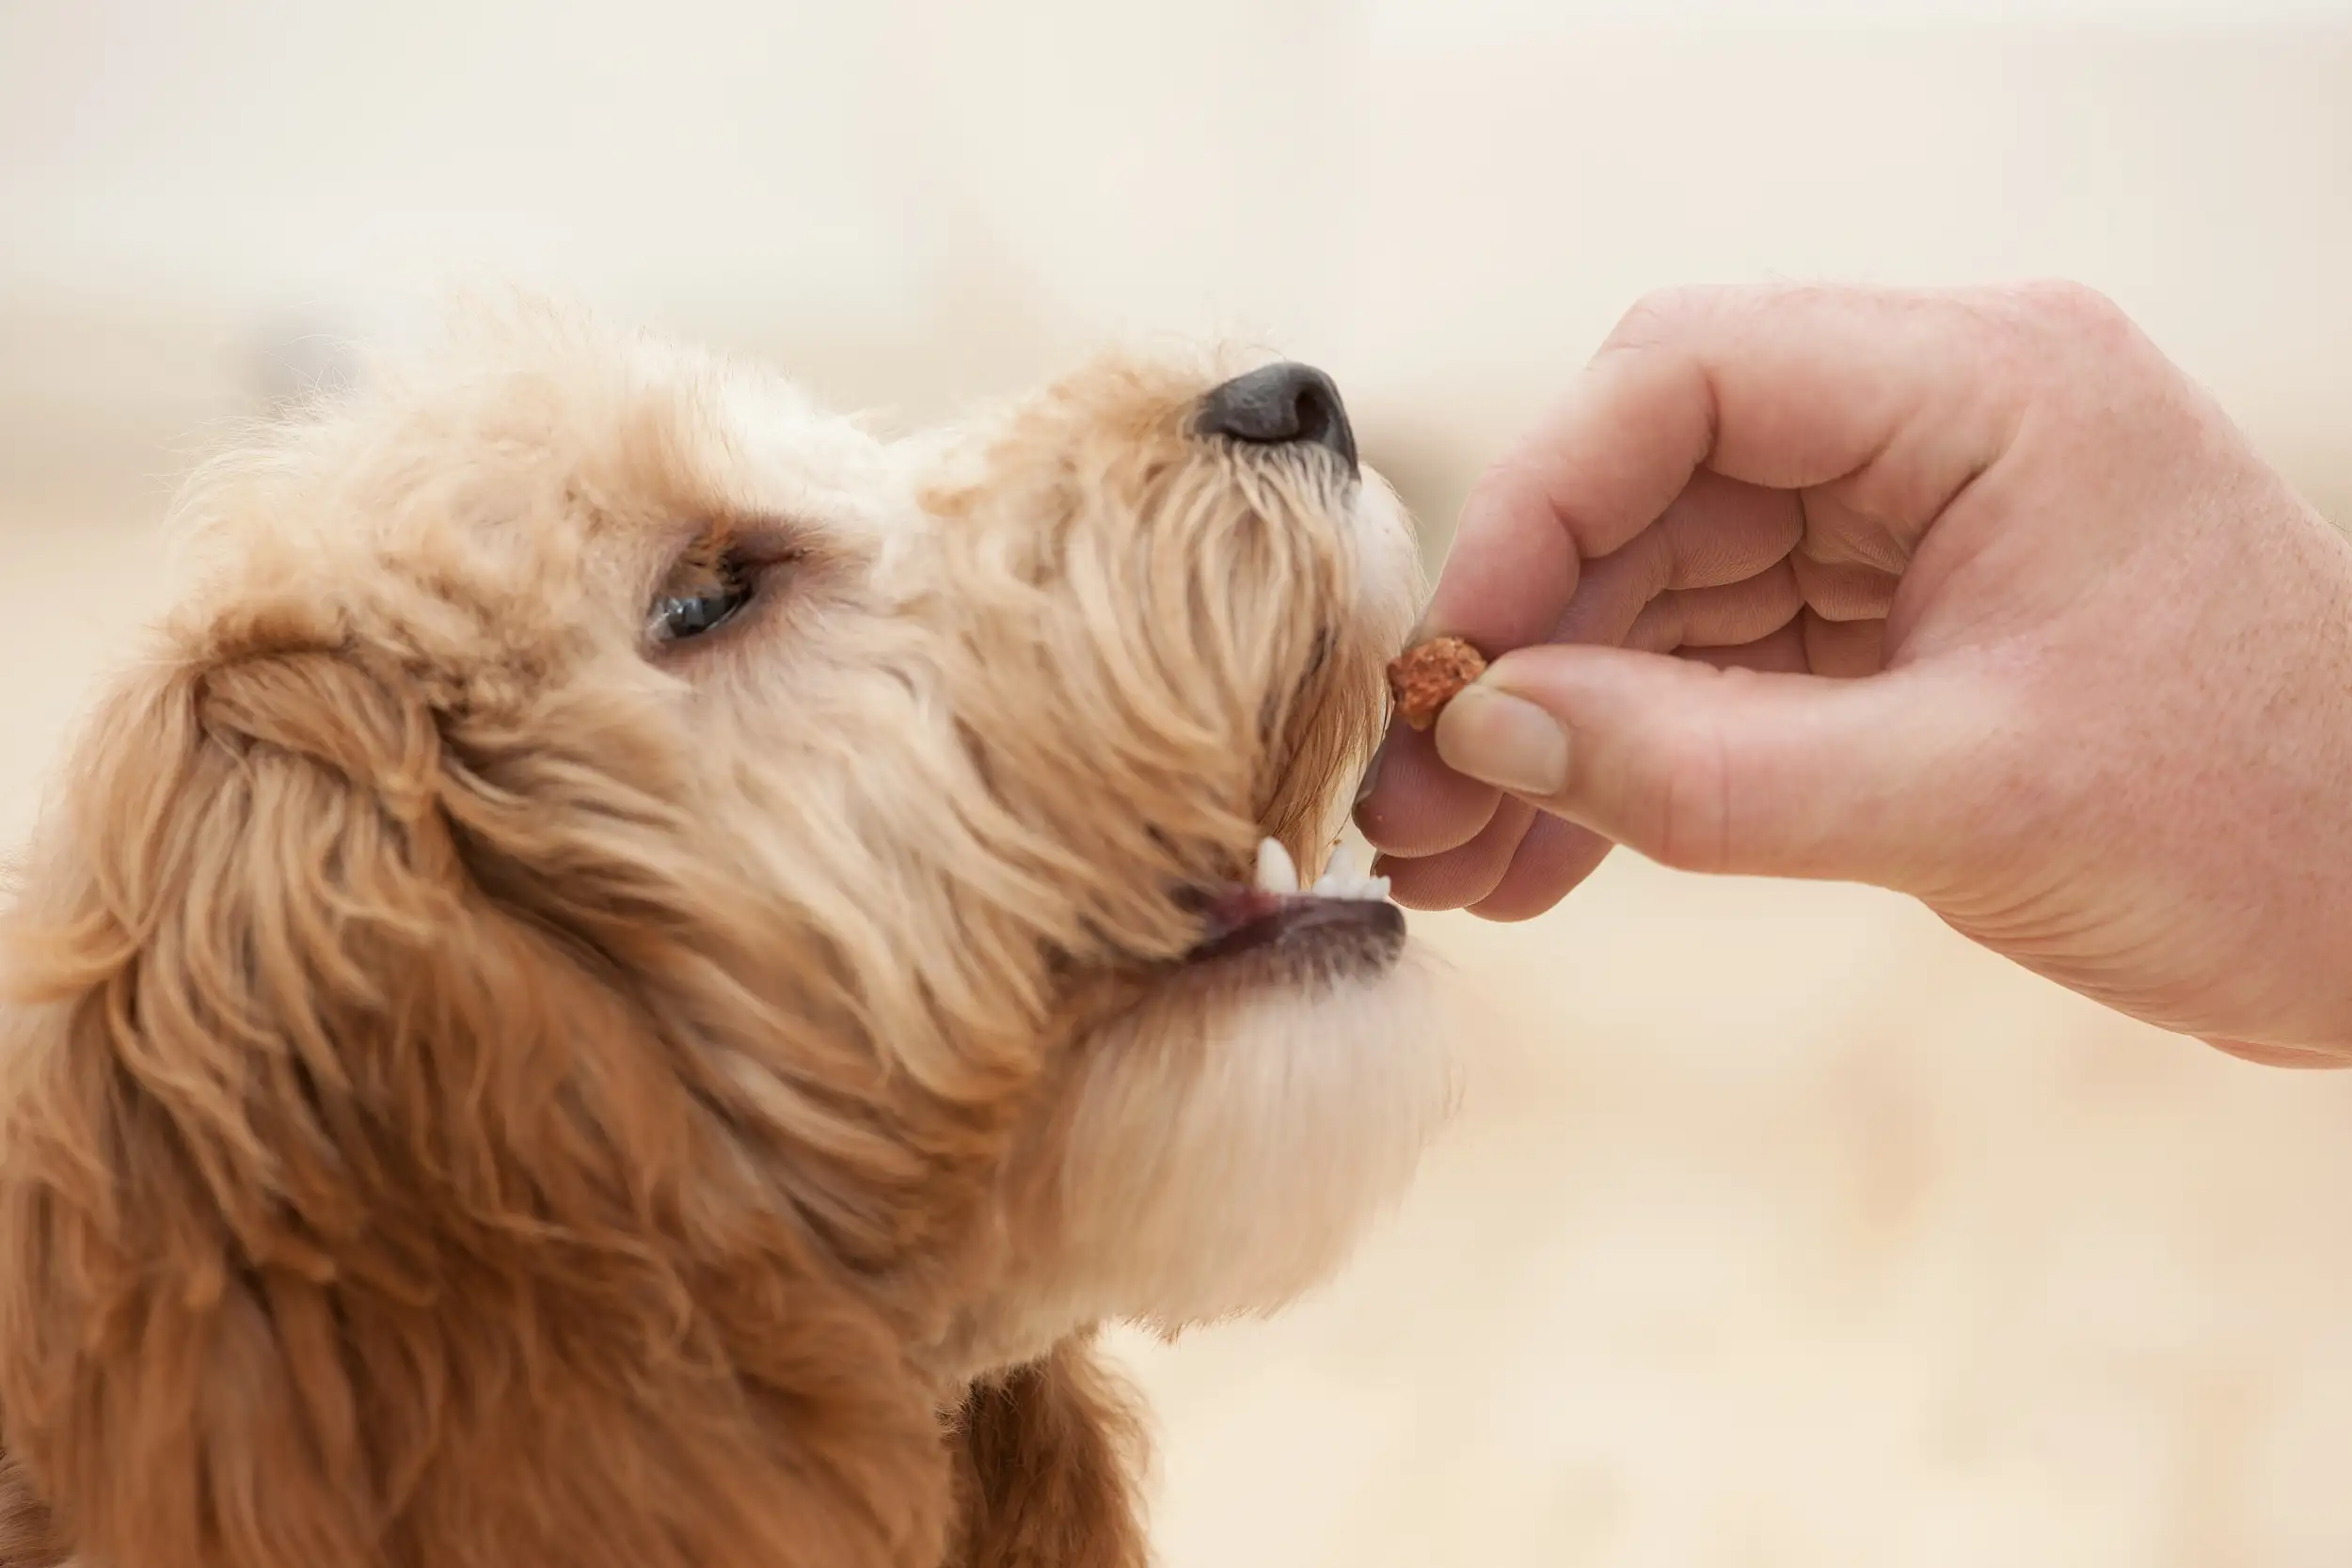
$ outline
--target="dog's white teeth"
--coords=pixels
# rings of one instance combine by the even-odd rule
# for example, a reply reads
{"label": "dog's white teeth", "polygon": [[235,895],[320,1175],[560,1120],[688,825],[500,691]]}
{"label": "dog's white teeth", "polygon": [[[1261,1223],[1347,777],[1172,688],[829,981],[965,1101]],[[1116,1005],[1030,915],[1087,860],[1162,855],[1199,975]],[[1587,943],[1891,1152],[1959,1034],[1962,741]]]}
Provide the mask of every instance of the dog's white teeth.
{"label": "dog's white teeth", "polygon": [[1259,847],[1255,877],[1256,885],[1261,891],[1290,895],[1299,891],[1299,879],[1295,865],[1284,846],[1272,837],[1263,838]]}
{"label": "dog's white teeth", "polygon": [[1375,902],[1387,900],[1390,889],[1389,879],[1365,875],[1359,868],[1353,851],[1345,844],[1335,847],[1327,869],[1311,891],[1316,895],[1328,898]]}
{"label": "dog's white teeth", "polygon": [[[1390,885],[1388,878],[1367,876],[1359,869],[1354,854],[1346,846],[1335,848],[1322,876],[1306,892],[1317,897],[1378,902],[1388,899]],[[1255,871],[1255,886],[1263,892],[1279,895],[1296,895],[1302,891],[1296,864],[1283,845],[1269,836],[1260,843]]]}

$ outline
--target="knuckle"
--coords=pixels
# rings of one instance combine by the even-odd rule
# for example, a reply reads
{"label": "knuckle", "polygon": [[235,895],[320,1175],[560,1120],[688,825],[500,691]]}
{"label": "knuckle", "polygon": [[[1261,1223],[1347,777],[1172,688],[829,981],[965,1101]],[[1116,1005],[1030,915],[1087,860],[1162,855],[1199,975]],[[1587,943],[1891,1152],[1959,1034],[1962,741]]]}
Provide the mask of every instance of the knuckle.
{"label": "knuckle", "polygon": [[1719,287],[1686,285],[1653,290],[1638,298],[1623,314],[1606,342],[1605,351],[1645,347],[1674,340],[1687,330],[1691,324],[1705,317],[1720,307],[1726,291]]}
{"label": "knuckle", "polygon": [[2072,280],[2048,280],[1979,292],[1964,297],[1971,328],[1989,385],[2008,401],[2041,403],[2074,419],[2095,413],[2121,388],[2141,382],[2152,347],[2122,308],[2099,291]]}
{"label": "knuckle", "polygon": [[2011,293],[2013,318],[2027,334],[2042,341],[2065,345],[2074,349],[2092,348],[2110,353],[2124,350],[2136,342],[2138,334],[2133,321],[2116,302],[2094,288],[2070,280],[2046,280],[2025,285]]}
{"label": "knuckle", "polygon": [[2018,292],[2023,303],[2040,314],[2053,320],[2081,323],[2122,318],[2122,313],[2111,299],[2094,287],[2068,278],[2036,279],[2022,286]]}

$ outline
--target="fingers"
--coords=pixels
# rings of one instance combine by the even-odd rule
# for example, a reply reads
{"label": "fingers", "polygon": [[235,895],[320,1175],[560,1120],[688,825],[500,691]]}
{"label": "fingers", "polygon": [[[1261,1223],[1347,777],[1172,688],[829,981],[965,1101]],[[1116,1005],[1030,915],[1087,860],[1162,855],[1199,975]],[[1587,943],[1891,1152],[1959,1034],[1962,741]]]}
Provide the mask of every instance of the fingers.
{"label": "fingers", "polygon": [[1500,797],[1498,807],[1490,821],[1470,841],[1448,851],[1423,859],[1397,863],[1384,856],[1375,863],[1375,873],[1390,877],[1391,896],[1406,908],[1432,910],[1452,909],[1473,905],[1487,897],[1503,880],[1523,840],[1539,815],[1534,807],[1524,800]]}
{"label": "fingers", "polygon": [[1566,610],[1546,641],[1619,644],[1643,609],[1662,593],[1726,586],[1765,572],[1788,558],[1803,533],[1802,510],[1795,495],[1761,489],[1700,470],[1654,524],[1611,555],[1587,562]]}
{"label": "fingers", "polygon": [[[1866,676],[1883,667],[1885,621],[1903,565],[1939,511],[2003,451],[2017,421],[2003,295],[1771,288],[1695,291],[1655,296],[1630,311],[1562,405],[1473,491],[1424,625],[1498,654],[1551,641],[1689,649],[1693,679],[1710,668]],[[1397,863],[1463,850],[1495,823],[1492,791],[1454,780],[1428,741],[1399,735],[1377,787],[1359,809],[1365,833]],[[1496,833],[1470,859],[1400,879],[1428,896],[1463,895],[1489,870]],[[1531,870],[1524,884],[1494,883],[1486,895],[1517,909],[1523,892],[1570,874]]]}
{"label": "fingers", "polygon": [[1933,869],[1921,862],[1955,836],[1945,830],[1968,799],[1967,754],[1988,731],[1959,696],[1901,673],[1855,682],[1757,672],[1612,649],[1545,647],[1508,655],[1446,709],[1435,732],[1443,761],[1671,866],[1702,871],[1779,875],[1912,885]]}
{"label": "fingers", "polygon": [[1584,828],[1507,798],[1488,831],[1455,849],[1420,860],[1378,859],[1375,871],[1391,879],[1393,897],[1407,908],[1429,910],[1466,909],[1481,918],[1502,922],[1524,921],[1545,912],[1598,867],[1612,847],[1607,840]]}
{"label": "fingers", "polygon": [[1465,504],[1452,551],[1424,621],[1432,631],[1462,635],[1480,647],[1498,652],[1539,642],[1552,635],[1579,587],[1582,562],[1617,551],[1662,514],[1705,457],[1710,445],[1712,414],[1702,386],[1695,400],[1686,369],[1666,356],[1604,357],[1588,370],[1565,403],[1510,454],[1483,477]]}
{"label": "fingers", "polygon": [[1887,623],[1882,618],[1852,621],[1831,621],[1809,611],[1802,619],[1801,627],[1805,652],[1804,668],[1816,674],[1835,678],[1856,678],[1877,673],[1884,667],[1884,636]]}
{"label": "fingers", "polygon": [[1471,913],[1485,919],[1505,923],[1531,919],[1549,910],[1597,869],[1612,847],[1608,840],[1557,816],[1538,815],[1523,838],[1503,879],[1484,898],[1469,906]]}
{"label": "fingers", "polygon": [[[1549,910],[1597,868],[1613,845],[1598,833],[1558,816],[1535,815],[1532,823],[1517,814],[1524,804],[1443,767],[1428,736],[1414,736],[1403,776],[1414,782],[1399,785],[1393,797],[1408,831],[1400,834],[1385,820],[1370,825],[1376,845],[1384,839],[1430,846],[1410,851],[1391,847],[1375,868],[1391,879],[1396,899],[1409,908],[1431,910],[1465,908],[1483,918],[1509,922],[1532,918]],[[1881,621],[1845,626],[1820,623],[1807,612],[1750,641],[1691,649],[1686,656],[1723,668],[1775,673],[1858,675],[1875,673]],[[1484,792],[1476,822],[1459,840],[1442,841],[1426,831],[1435,818],[1414,809],[1429,791],[1459,786]],[[1824,637],[1832,640],[1827,664],[1816,664],[1823,651],[1808,652],[1808,643]],[[1459,813],[1444,820],[1468,820]]]}
{"label": "fingers", "polygon": [[[1569,641],[1624,642],[1665,652],[1683,645],[1728,648],[1751,642],[1789,623],[1798,609],[1797,577],[1788,555],[1801,523],[1794,499],[1700,474],[1658,527],[1590,568],[1554,638]],[[1485,829],[1496,811],[1496,792],[1442,767],[1429,736],[1397,727],[1358,804],[1357,821],[1375,847],[1403,861],[1461,848]],[[1429,872],[1432,886],[1466,886],[1455,867]],[[1419,889],[1419,878],[1406,877],[1402,885]]]}
{"label": "fingers", "polygon": [[1802,620],[1791,622],[1756,640],[1737,646],[1687,649],[1683,657],[1723,669],[1744,669],[1757,672],[1799,674],[1810,673]]}
{"label": "fingers", "polygon": [[1375,762],[1369,791],[1357,802],[1355,820],[1375,849],[1393,856],[1422,857],[1443,853],[1468,844],[1486,829],[1501,804],[1501,796],[1493,787],[1447,768],[1436,754],[1434,735],[1394,723]]}
{"label": "fingers", "polygon": [[1684,647],[1733,647],[1752,642],[1794,621],[1804,607],[1794,570],[1784,560],[1747,580],[1717,587],[1671,592],[1648,603],[1621,641],[1622,645],[1648,652],[1669,653]]}
{"label": "fingers", "polygon": [[1746,485],[1790,492],[1840,483],[1839,503],[1893,532],[1903,548],[1961,488],[2002,451],[2014,418],[1997,365],[2004,347],[1980,298],[1856,290],[1746,289],[1682,292],[1647,300],[1628,316],[1563,404],[1471,493],[1426,624],[1498,653],[1549,640],[1572,606],[1587,562],[1621,550],[1667,512],[1702,467]]}

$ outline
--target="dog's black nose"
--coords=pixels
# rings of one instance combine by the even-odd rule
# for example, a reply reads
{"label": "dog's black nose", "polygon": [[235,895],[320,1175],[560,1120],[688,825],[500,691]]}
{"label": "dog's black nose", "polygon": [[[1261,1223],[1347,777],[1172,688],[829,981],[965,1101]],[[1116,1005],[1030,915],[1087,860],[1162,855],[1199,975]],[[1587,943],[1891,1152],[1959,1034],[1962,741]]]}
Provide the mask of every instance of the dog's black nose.
{"label": "dog's black nose", "polygon": [[1353,475],[1358,469],[1358,452],[1354,435],[1339,390],[1327,373],[1303,364],[1284,361],[1247,373],[1211,389],[1202,400],[1196,423],[1198,432],[1259,445],[1310,443],[1322,446],[1338,456]]}

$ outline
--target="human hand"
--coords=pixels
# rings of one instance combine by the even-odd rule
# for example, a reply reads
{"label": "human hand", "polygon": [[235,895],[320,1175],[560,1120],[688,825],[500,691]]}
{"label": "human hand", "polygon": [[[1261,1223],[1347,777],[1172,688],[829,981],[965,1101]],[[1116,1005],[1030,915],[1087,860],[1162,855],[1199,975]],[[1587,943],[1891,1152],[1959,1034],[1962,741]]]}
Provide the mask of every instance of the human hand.
{"label": "human hand", "polygon": [[1501,657],[1426,735],[1397,728],[1359,817],[1401,902],[1517,920],[1550,908],[1617,843],[1682,869],[1865,881],[1914,894],[1963,933],[2104,1004],[2260,1060],[2312,1065],[2352,1058],[2352,547],[2267,467],[2219,409],[2103,298],[2071,286],[1937,293],[1830,289],[1734,289],[1660,295],[1628,315],[1563,406],[1474,491],[1424,625]]}

